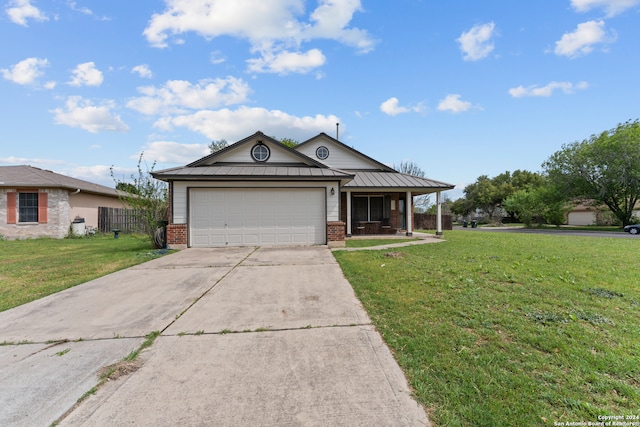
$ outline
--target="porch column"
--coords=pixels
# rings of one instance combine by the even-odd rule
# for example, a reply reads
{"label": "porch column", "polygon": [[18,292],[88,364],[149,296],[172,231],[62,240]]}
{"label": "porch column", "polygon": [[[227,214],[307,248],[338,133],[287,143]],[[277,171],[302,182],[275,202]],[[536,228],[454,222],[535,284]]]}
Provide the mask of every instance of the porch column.
{"label": "porch column", "polygon": [[441,199],[440,201],[441,196],[441,192],[439,190],[436,194],[436,198],[437,214],[436,235],[440,237],[443,233],[442,232],[442,218]]}
{"label": "porch column", "polygon": [[346,237],[351,237],[352,235],[352,223],[351,212],[352,204],[351,191],[346,191],[346,199],[347,207],[346,218]]}
{"label": "porch column", "polygon": [[406,194],[406,213],[405,211],[406,217],[406,235],[408,236],[412,236],[412,220],[413,204],[413,200],[411,191],[407,191]]}

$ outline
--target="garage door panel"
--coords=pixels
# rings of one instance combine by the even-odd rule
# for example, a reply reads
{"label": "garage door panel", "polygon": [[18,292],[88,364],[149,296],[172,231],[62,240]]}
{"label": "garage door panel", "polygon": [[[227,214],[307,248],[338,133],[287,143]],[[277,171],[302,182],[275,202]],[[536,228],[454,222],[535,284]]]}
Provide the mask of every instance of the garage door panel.
{"label": "garage door panel", "polygon": [[325,190],[304,188],[286,189],[245,189],[190,189],[190,245],[199,247],[218,246],[309,244],[326,244]]}

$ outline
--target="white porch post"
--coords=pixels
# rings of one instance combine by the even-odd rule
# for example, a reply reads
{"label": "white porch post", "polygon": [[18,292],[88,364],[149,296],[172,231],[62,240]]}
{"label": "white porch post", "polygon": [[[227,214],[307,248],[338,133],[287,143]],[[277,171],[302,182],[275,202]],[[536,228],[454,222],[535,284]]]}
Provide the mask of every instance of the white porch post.
{"label": "white porch post", "polygon": [[413,200],[412,196],[411,191],[407,191],[406,194],[406,229],[407,227],[406,234],[408,236],[412,236],[412,220],[413,204]]}
{"label": "white porch post", "polygon": [[352,228],[351,207],[352,209],[351,202],[352,204],[351,197],[351,191],[346,191],[346,201],[347,205],[346,222],[346,236],[351,238],[352,234]]}
{"label": "white porch post", "polygon": [[441,198],[441,192],[438,191],[436,194],[437,217],[436,231],[436,235],[439,236],[443,235],[442,230],[442,219]]}

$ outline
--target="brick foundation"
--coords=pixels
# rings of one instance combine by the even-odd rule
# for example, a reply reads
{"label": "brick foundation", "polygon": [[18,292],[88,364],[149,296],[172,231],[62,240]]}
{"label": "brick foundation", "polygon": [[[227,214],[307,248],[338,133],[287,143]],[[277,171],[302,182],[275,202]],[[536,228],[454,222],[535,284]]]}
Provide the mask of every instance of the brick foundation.
{"label": "brick foundation", "polygon": [[344,246],[345,242],[345,222],[339,221],[333,222],[327,222],[327,244],[333,247]]}
{"label": "brick foundation", "polygon": [[187,244],[187,224],[167,224],[167,244],[169,248],[175,249],[182,248],[186,248]]}

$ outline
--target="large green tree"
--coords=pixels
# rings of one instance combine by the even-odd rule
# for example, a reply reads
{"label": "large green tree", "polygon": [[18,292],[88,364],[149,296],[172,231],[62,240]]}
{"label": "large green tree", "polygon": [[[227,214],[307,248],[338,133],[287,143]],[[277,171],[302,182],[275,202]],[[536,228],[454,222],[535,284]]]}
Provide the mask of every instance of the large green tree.
{"label": "large green tree", "polygon": [[517,170],[512,173],[509,170],[490,179],[486,174],[481,176],[473,183],[466,186],[464,192],[467,205],[470,209],[480,209],[491,218],[497,221],[501,219],[499,215],[504,207],[503,202],[518,190],[526,190],[538,187],[543,184],[543,179],[540,174],[524,170]]}
{"label": "large green tree", "polygon": [[553,154],[543,165],[550,180],[568,198],[606,205],[619,221],[624,225],[628,225],[631,221],[635,205],[640,197],[640,123],[636,120],[620,124],[614,129],[600,133],[580,142],[563,145],[562,149]]}

